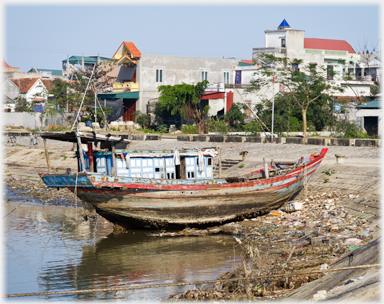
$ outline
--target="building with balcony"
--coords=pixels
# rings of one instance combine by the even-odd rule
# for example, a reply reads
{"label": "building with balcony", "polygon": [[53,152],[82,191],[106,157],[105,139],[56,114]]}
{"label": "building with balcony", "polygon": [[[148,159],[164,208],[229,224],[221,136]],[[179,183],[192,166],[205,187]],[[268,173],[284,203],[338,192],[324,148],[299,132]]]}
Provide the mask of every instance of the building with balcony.
{"label": "building with balcony", "polygon": [[[136,111],[150,114],[153,110],[153,105],[157,100],[160,95],[158,88],[163,85],[189,84],[193,84],[207,79],[211,85],[203,99],[205,104],[210,104],[211,108],[210,115],[214,116],[219,113],[227,110],[226,97],[226,93],[224,90],[224,83],[232,83],[234,80],[233,69],[237,64],[239,60],[234,59],[216,58],[204,58],[161,55],[142,54],[132,42],[123,42],[112,57],[115,61],[116,80],[112,85],[112,91],[97,95],[101,102],[106,104],[111,101],[121,102],[123,106],[123,116],[121,117],[123,121],[134,121],[134,115]],[[217,94],[211,93],[216,91]]]}

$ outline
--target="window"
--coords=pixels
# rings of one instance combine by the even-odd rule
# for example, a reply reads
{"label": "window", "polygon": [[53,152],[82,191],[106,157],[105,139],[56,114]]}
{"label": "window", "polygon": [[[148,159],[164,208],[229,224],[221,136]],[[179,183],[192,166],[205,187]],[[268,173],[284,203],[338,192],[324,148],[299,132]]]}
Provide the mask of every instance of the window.
{"label": "window", "polygon": [[282,40],[281,38],[281,47],[286,47],[286,41],[284,37]]}
{"label": "window", "polygon": [[208,80],[208,71],[201,71],[201,81]]}
{"label": "window", "polygon": [[156,69],[156,83],[162,83],[163,81],[163,70],[161,69]]}
{"label": "window", "polygon": [[333,70],[333,65],[327,65],[327,79],[329,80],[333,80],[334,73]]}
{"label": "window", "polygon": [[230,83],[229,82],[229,72],[224,72],[223,75],[225,85],[226,84]]}
{"label": "window", "polygon": [[310,68],[311,69],[316,69],[317,65],[316,63],[311,63],[309,64]]}

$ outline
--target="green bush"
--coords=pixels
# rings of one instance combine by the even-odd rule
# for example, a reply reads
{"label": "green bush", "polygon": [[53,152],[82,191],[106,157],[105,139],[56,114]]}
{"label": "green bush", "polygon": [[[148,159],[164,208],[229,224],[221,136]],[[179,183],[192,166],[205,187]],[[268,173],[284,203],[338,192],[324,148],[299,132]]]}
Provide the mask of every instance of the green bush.
{"label": "green bush", "polygon": [[168,133],[168,125],[166,124],[163,124],[159,125],[156,129],[157,132],[162,133]]}
{"label": "green bush", "polygon": [[261,129],[259,123],[257,121],[253,121],[249,123],[244,125],[244,127],[243,127],[245,132],[250,133],[251,136],[260,136],[260,133]]}
{"label": "green bush", "polygon": [[187,134],[198,134],[196,126],[190,125],[185,125],[181,127],[181,129],[182,133]]}
{"label": "green bush", "polygon": [[337,121],[335,124],[335,133],[337,134],[332,134],[332,136],[340,138],[369,138],[369,136],[364,132],[360,130],[356,124],[357,123],[346,121]]}
{"label": "green bush", "polygon": [[152,133],[150,134],[154,133],[157,133],[157,131],[150,128],[148,128],[141,131],[144,131],[146,133]]}
{"label": "green bush", "polygon": [[150,124],[150,115],[142,113],[140,111],[136,111],[138,112],[135,112],[135,122],[140,125],[140,126],[144,131]]}
{"label": "green bush", "polygon": [[228,128],[227,123],[223,120],[216,120],[212,118],[209,118],[206,123],[208,132],[216,132],[222,134],[227,134],[228,132]]}

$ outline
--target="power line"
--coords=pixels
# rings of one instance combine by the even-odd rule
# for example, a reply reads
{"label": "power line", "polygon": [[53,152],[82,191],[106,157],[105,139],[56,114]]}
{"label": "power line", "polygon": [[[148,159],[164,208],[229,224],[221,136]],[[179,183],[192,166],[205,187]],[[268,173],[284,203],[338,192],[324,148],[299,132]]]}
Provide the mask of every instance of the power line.
{"label": "power line", "polygon": [[62,51],[56,50],[50,50],[32,49],[26,49],[10,48],[6,48],[7,51],[21,51],[25,53],[26,52],[36,52],[55,53],[60,53],[67,54],[69,53],[76,54],[93,53],[103,55],[103,57],[111,56],[111,53],[101,53],[98,51],[81,51],[75,50],[77,51],[71,50]]}

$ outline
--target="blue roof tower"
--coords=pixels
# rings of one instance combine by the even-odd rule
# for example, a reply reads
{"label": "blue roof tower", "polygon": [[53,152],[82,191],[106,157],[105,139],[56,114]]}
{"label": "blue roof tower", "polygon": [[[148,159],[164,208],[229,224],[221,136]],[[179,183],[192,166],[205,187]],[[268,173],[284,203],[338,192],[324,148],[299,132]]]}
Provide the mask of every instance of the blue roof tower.
{"label": "blue roof tower", "polygon": [[278,29],[279,30],[286,28],[290,28],[290,26],[285,19],[284,19],[279,26]]}

